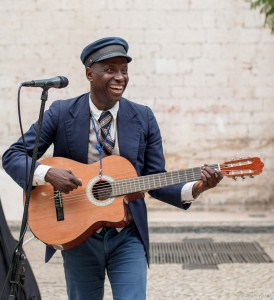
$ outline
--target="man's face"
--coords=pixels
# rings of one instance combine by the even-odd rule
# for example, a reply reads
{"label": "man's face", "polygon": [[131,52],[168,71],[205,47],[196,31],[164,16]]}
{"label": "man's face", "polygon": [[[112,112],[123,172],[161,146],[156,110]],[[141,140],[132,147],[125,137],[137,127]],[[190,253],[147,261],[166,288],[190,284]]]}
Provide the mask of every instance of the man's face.
{"label": "man's face", "polygon": [[128,64],[126,58],[122,57],[115,57],[113,58],[107,59],[100,62],[94,63],[90,68],[86,68],[86,74],[87,78],[91,83],[91,96],[92,100],[99,110],[106,110],[114,106],[116,102],[120,100],[129,80],[128,75]]}

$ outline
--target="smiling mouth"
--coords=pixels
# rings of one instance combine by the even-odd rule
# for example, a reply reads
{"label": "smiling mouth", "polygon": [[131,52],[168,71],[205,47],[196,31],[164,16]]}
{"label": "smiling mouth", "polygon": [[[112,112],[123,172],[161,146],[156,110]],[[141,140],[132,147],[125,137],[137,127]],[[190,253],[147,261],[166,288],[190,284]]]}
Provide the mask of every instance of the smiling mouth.
{"label": "smiling mouth", "polygon": [[113,91],[118,92],[122,92],[123,90],[123,86],[121,85],[110,85],[110,87]]}

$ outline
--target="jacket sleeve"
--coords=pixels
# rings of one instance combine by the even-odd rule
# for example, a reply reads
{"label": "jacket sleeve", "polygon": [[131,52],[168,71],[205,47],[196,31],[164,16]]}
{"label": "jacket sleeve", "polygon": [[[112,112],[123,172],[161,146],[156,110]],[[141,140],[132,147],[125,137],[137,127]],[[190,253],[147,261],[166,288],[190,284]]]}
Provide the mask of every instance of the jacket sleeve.
{"label": "jacket sleeve", "polygon": [[[3,167],[7,173],[11,176],[14,181],[26,191],[27,185],[27,181],[25,177],[29,178],[36,135],[38,125],[36,121],[24,135],[26,146],[26,156],[22,137],[8,148],[3,155],[2,160]],[[55,133],[58,122],[59,108],[59,101],[55,101],[51,106],[44,114],[42,126],[41,135],[39,142],[38,152],[37,159],[39,159],[46,151],[49,147],[54,141]],[[36,169],[40,162],[36,162]],[[26,176],[26,171],[28,171],[28,175]]]}
{"label": "jacket sleeve", "polygon": [[[163,152],[162,140],[158,124],[153,113],[150,108],[147,108],[147,118],[148,122],[146,142],[145,159],[144,158],[145,164],[141,175],[146,175],[158,173],[165,172],[165,160]],[[184,184],[182,183],[150,191],[148,192],[152,197],[157,199],[180,208],[186,209],[190,207],[190,203],[183,204],[181,198],[181,191]]]}

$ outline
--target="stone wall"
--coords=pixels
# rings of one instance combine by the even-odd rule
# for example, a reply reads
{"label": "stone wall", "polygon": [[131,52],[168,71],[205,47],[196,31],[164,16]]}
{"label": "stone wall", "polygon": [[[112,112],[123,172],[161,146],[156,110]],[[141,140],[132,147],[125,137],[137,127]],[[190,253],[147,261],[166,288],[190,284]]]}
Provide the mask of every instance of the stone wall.
{"label": "stone wall", "polygon": [[[171,170],[202,165],[206,162],[210,163],[221,162],[235,157],[260,156],[265,164],[264,173],[255,178],[234,182],[226,178],[217,189],[204,194],[196,204],[196,209],[212,210],[261,208],[268,209],[274,206],[273,186],[274,180],[272,176],[274,165],[273,151],[274,145],[273,125],[274,95],[274,75],[273,68],[274,38],[269,29],[263,27],[264,17],[259,11],[250,9],[250,1],[240,0],[190,0],[186,1],[178,0],[130,0],[125,1],[109,0],[79,0],[75,1],[63,0],[58,1],[48,0],[2,0],[0,8],[0,99],[1,137],[0,150],[1,154],[19,135],[16,98],[18,85],[25,80],[48,78],[60,75],[68,77],[70,82],[68,87],[62,90],[50,89],[47,108],[54,99],[67,98],[88,91],[88,83],[79,56],[84,46],[95,39],[107,36],[123,36],[130,44],[129,54],[134,58],[129,66],[130,80],[125,96],[135,101],[150,106],[156,114],[162,133],[167,161],[167,168]],[[25,131],[38,117],[41,89],[24,88],[21,95],[22,116]],[[151,207],[158,207],[157,202],[152,201]]]}

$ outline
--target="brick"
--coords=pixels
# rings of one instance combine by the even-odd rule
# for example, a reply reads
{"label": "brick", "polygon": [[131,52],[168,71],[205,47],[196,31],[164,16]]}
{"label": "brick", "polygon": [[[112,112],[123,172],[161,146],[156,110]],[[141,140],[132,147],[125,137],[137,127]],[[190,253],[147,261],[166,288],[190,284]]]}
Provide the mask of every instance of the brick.
{"label": "brick", "polygon": [[253,43],[258,43],[260,42],[262,38],[261,34],[261,30],[256,28],[257,29],[248,29],[242,30],[244,29],[239,30],[240,36],[240,40],[244,43],[252,44]]}
{"label": "brick", "polygon": [[228,28],[234,28],[238,30],[243,26],[243,21],[242,14],[235,14],[235,11],[231,10],[221,10],[223,11],[218,11],[218,13],[216,15],[216,28],[223,30],[223,29]]}
{"label": "brick", "polygon": [[159,0],[151,0],[153,9],[160,10],[164,10],[164,11],[168,10],[172,10],[172,6],[171,4],[172,0],[171,1]]}
{"label": "brick", "polygon": [[216,74],[220,68],[220,64],[218,60],[213,58],[206,58],[202,57],[199,59],[197,59],[193,61],[193,69],[194,73],[198,73],[203,72],[206,74]]}
{"label": "brick", "polygon": [[227,28],[221,29],[222,28],[218,29],[210,28],[205,32],[206,37],[205,35],[204,41],[205,41],[208,43],[214,43],[223,44],[228,42],[231,40],[235,42],[235,41],[234,37],[230,38],[229,35],[232,33],[228,32],[228,30]]}
{"label": "brick", "polygon": [[198,10],[190,10],[185,14],[185,18],[187,23],[187,27],[191,29],[197,30],[206,29],[206,26],[204,26],[203,21],[203,13],[205,12]]}
{"label": "brick", "polygon": [[193,69],[193,66],[191,60],[187,59],[179,59],[178,64],[178,76],[184,75],[191,76],[190,73],[192,73]]}
{"label": "brick", "polygon": [[246,14],[244,14],[243,21],[244,26],[247,28],[255,28],[262,27],[265,19],[264,14],[258,13],[258,10],[250,10],[250,12]]}
{"label": "brick", "polygon": [[[274,44],[269,44],[264,43],[260,44],[257,44],[253,46],[250,46],[249,44],[249,48],[245,50],[252,50],[254,49],[254,52],[256,53],[256,57],[254,54],[254,59],[259,57],[260,59],[260,60],[264,58],[272,55],[274,51]],[[248,53],[247,54],[248,56]]]}
{"label": "brick", "polygon": [[184,85],[184,78],[181,76],[177,74],[169,74],[167,79],[167,77],[166,74],[157,74],[157,76],[147,77],[147,79],[146,83],[150,82],[149,83],[149,85],[154,86],[165,86],[176,87]]}
{"label": "brick", "polygon": [[[244,110],[252,111],[252,110],[256,109],[257,106],[261,107],[262,104],[260,100],[259,103],[255,98],[255,88],[251,86],[243,86],[239,85],[234,88],[235,96],[235,98],[238,98],[241,102]],[[241,101],[245,99],[249,101]]]}
{"label": "brick", "polygon": [[133,8],[133,1],[129,0],[122,1],[116,0],[107,0],[106,5],[107,9],[114,10],[120,10],[127,11]]}
{"label": "brick", "polygon": [[187,11],[169,11],[164,15],[164,19],[160,18],[159,21],[162,22],[162,26],[163,24],[165,28],[167,23],[169,26],[171,28],[177,28],[177,30],[182,28],[186,29],[189,25],[189,15],[188,17],[189,12]]}
{"label": "brick", "polygon": [[[123,11],[120,16],[113,16],[113,12],[111,13],[110,11],[110,15],[108,19],[111,25],[109,28],[113,28],[113,25],[114,27],[117,20],[119,25],[119,27],[124,28],[124,27],[126,23],[127,30],[131,30],[133,28],[143,29],[147,27],[147,11],[140,11],[130,10],[125,13],[124,11]],[[104,21],[106,22],[106,20],[104,17]]]}
{"label": "brick", "polygon": [[195,91],[198,88],[207,86],[206,85],[205,80],[205,76],[202,72],[194,73],[193,72],[189,74],[185,77],[185,85],[187,86],[191,86],[195,87]]}
{"label": "brick", "polygon": [[150,10],[148,14],[146,11],[146,16],[147,28],[156,29],[161,29],[161,30],[165,28],[167,23],[170,24],[170,19],[173,16],[174,12],[165,12],[167,13],[163,16],[161,11],[159,10],[152,10],[151,12]]}
{"label": "brick", "polygon": [[205,28],[212,28],[216,27],[220,28],[216,25],[216,13],[213,11],[207,10],[202,12],[202,26]]}
{"label": "brick", "polygon": [[194,97],[194,88],[192,87],[175,87],[171,89],[171,95],[172,97],[183,98],[190,98]]}
{"label": "brick", "polygon": [[133,8],[139,10],[145,10],[152,11],[150,10],[154,9],[153,3],[152,1],[142,0],[134,0],[132,1],[133,3]]}
{"label": "brick", "polygon": [[73,1],[76,6],[78,4],[77,10],[81,9],[79,10],[88,11],[90,16],[91,19],[92,14],[94,11],[95,9],[96,11],[105,10],[107,7],[107,0],[99,0],[101,1],[93,0],[80,0],[82,1],[82,5],[80,1]]}
{"label": "brick", "polygon": [[146,86],[148,81],[148,77],[144,74],[137,74],[133,73],[132,76],[129,71],[130,81],[132,86],[136,86],[138,87],[142,86]]}
{"label": "brick", "polygon": [[202,87],[198,89],[196,89],[195,94],[196,97],[203,98],[212,98],[216,99],[225,98],[233,98],[234,95],[232,90],[230,88],[224,87],[220,87],[217,86],[209,88],[207,87]]}
{"label": "brick", "polygon": [[218,44],[217,44],[209,43],[211,44],[207,44],[203,45],[202,50],[202,54],[201,56],[205,58],[217,58],[221,57],[221,46]]}
{"label": "brick", "polygon": [[[46,28],[48,28],[48,32],[52,27],[52,22],[51,13],[47,11],[37,11],[33,12],[29,11],[27,11],[22,14],[22,30],[26,30],[28,32],[25,34],[31,35],[32,32],[37,32],[38,30],[42,30]],[[41,35],[45,38],[44,34],[39,34]]]}
{"label": "brick", "polygon": [[[53,30],[62,31],[65,36],[67,36],[67,32],[68,32],[76,27],[76,16],[77,12],[75,11],[54,11],[56,12],[52,13],[50,17]],[[60,24],[60,20],[62,20],[62,24],[61,28],[59,28]],[[66,28],[66,31],[65,33],[64,31],[64,28]]]}
{"label": "brick", "polygon": [[203,47],[201,43],[190,43],[182,46],[181,55],[184,58],[194,58],[201,57],[202,55]]}
{"label": "brick", "polygon": [[12,11],[14,8],[14,3],[13,1],[5,0],[3,2],[2,0],[0,7],[0,11],[7,12]]}
{"label": "brick", "polygon": [[[138,43],[137,46],[138,47],[139,47],[140,54],[140,58],[139,63],[143,63],[147,64],[147,60],[153,59],[158,56],[162,49],[162,46],[158,43],[150,43],[148,44],[144,42],[142,43],[141,41],[141,43],[135,41],[135,45],[132,47],[136,47],[136,43]],[[144,48],[144,44],[146,45]]]}
{"label": "brick", "polygon": [[206,41],[206,31],[204,28],[201,28],[197,29],[187,29],[175,32],[175,39],[177,42],[186,43],[202,43]]}
{"label": "brick", "polygon": [[[141,59],[136,59],[130,63],[130,67],[131,73],[133,72],[139,74],[150,74],[150,72],[155,72],[155,69],[154,60],[150,58],[145,57]],[[145,60],[145,64],[144,62]]]}
{"label": "brick", "polygon": [[[85,4],[81,2],[83,1],[81,0],[77,1],[64,0],[60,0],[57,2],[52,2],[56,4],[56,8],[59,10],[64,11],[75,11],[82,7]],[[104,0],[102,0],[102,3],[104,3]],[[93,2],[95,1],[91,1],[89,2]],[[87,3],[86,1],[85,3]],[[101,3],[100,5],[102,5]],[[46,6],[46,3],[45,4]]]}
{"label": "brick", "polygon": [[267,28],[262,28],[261,31],[261,42],[265,44],[269,44],[273,45],[274,43],[273,35],[271,34],[270,33],[270,28],[266,27]]}
{"label": "brick", "polygon": [[[162,30],[158,29],[146,29],[145,32],[145,43],[148,44],[159,44],[161,48],[166,47],[167,50],[168,48],[168,44],[176,39],[176,33],[171,29],[166,29]],[[167,42],[165,43],[159,43],[161,40],[165,40]]]}
{"label": "brick", "polygon": [[174,0],[170,0],[169,2],[171,5],[172,9],[176,11],[177,10],[189,10],[190,6],[190,5],[188,1]]}
{"label": "brick", "polygon": [[192,9],[203,10],[210,9],[214,8],[216,10],[223,9],[225,5],[224,1],[221,2],[217,0],[206,0],[202,1],[196,0],[191,0],[190,3],[191,4],[190,7]]}
{"label": "brick", "polygon": [[265,87],[257,86],[255,89],[255,96],[259,98],[269,98],[273,97],[274,93],[274,87]]}
{"label": "brick", "polygon": [[122,16],[121,17],[121,13],[118,13],[114,18],[114,14],[113,11],[109,10],[103,10],[93,16],[94,20],[91,22],[95,25],[91,26],[91,29],[108,29],[108,31],[112,28],[114,27],[115,28],[119,27],[120,20]]}
{"label": "brick", "polygon": [[176,74],[177,72],[177,63],[175,59],[156,59],[155,61],[156,69],[156,73],[159,74]]}

